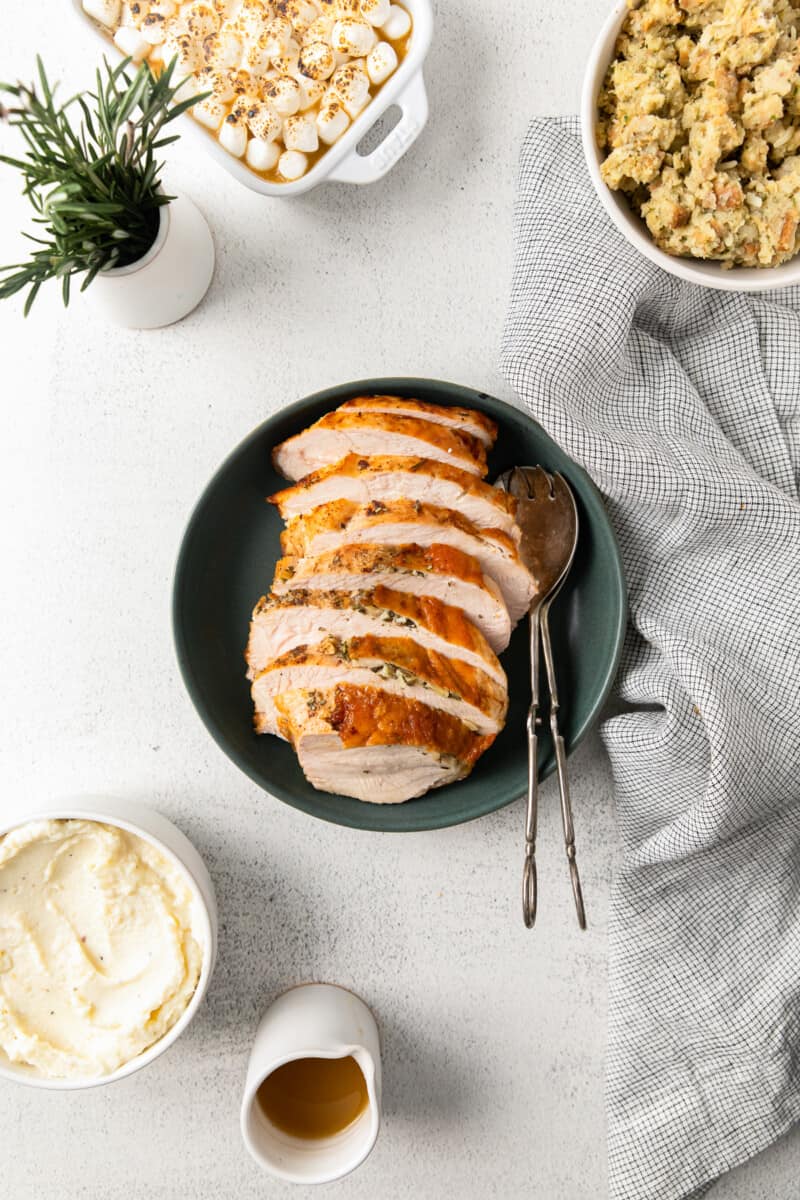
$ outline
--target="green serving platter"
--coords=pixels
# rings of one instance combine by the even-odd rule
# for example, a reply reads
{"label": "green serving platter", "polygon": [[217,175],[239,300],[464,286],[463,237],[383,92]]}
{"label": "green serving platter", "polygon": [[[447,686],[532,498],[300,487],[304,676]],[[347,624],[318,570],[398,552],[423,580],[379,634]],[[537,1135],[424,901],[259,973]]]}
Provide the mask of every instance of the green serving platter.
{"label": "green serving platter", "polygon": [[[261,424],[229,455],[206,488],[189,521],[177,562],[173,596],[173,626],[178,661],[189,694],[209,732],[231,760],[264,790],[300,810],[327,821],[367,830],[408,832],[445,827],[488,814],[525,794],[527,774],[525,724],[530,695],[526,623],[521,624],[501,658],[509,678],[510,703],[506,727],[467,778],[400,805],[375,805],[317,790],[305,780],[290,745],[272,736],[257,736],[252,730],[252,710],[243,657],[252,607],[270,585],[283,522],[265,497],[286,483],[271,467],[271,449],[353,395],[391,394],[480,409],[496,420],[500,432],[489,462],[491,480],[510,465],[538,464],[563,474],[576,492],[581,532],[574,567],[550,615],[561,698],[561,725],[568,752],[573,751],[596,718],[608,694],[617,669],[625,629],[625,589],[618,548],[601,499],[590,479],[527,414],[486,394],[447,382],[410,378],[378,378],[349,383],[322,391],[285,408]],[[553,751],[545,720],[539,743],[541,777],[554,770]]]}

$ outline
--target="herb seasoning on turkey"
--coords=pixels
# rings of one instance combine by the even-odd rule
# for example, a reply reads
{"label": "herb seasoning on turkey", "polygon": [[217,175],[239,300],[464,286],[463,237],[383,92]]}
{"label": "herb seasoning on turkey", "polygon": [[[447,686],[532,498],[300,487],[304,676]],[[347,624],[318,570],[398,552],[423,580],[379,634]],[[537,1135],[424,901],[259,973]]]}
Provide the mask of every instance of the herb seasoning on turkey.
{"label": "herb seasoning on turkey", "polygon": [[254,607],[246,655],[257,733],[277,735],[291,742],[305,775],[316,788],[375,803],[399,803],[464,777],[503,727],[508,706],[507,679],[496,655],[506,647],[514,623],[527,611],[537,584],[519,558],[514,499],[482,481],[497,428],[483,413],[392,396],[358,396],[275,448],[272,461],[293,484],[269,497],[287,523],[270,593]]}

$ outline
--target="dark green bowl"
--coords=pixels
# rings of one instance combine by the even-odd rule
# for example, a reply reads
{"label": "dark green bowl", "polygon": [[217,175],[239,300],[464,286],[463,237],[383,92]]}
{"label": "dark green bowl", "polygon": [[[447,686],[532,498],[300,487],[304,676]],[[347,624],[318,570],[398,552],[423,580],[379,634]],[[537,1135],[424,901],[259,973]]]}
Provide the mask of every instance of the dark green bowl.
{"label": "dark green bowl", "polygon": [[[441,404],[466,405],[486,411],[497,421],[500,433],[489,463],[491,479],[510,465],[538,464],[563,473],[575,491],[579,508],[580,538],[574,566],[550,617],[562,704],[562,727],[568,751],[573,750],[595,719],[611,687],[619,659],[625,624],[625,589],[617,545],[598,492],[589,479],[526,414],[487,395],[449,383],[409,378],[361,380],[329,389],[287,407],[263,423],[232,452],[210,482],[191,517],[178,558],[173,592],[173,625],[178,661],[187,689],[207,729],[229,757],[263,789],[305,813],[346,826],[383,831],[413,831],[451,826],[496,810],[525,793],[527,773],[525,722],[530,695],[526,623],[518,628],[502,658],[509,679],[510,703],[507,726],[468,778],[401,805],[375,805],[315,790],[306,780],[289,745],[274,737],[254,735],[243,656],[252,607],[270,585],[282,527],[277,511],[263,499],[285,483],[271,467],[271,449],[353,395],[379,393],[412,396]],[[544,731],[539,743],[541,776],[551,773],[554,765],[550,736]]]}

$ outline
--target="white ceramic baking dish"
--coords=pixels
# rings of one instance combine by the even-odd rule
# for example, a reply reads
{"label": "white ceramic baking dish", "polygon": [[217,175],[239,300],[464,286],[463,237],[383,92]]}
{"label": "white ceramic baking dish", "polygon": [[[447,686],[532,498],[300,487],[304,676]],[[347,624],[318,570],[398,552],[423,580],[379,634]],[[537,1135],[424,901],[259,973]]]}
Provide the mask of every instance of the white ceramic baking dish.
{"label": "white ceramic baking dish", "polygon": [[581,103],[581,126],[583,147],[591,179],[601,203],[614,224],[627,240],[647,258],[671,274],[689,282],[719,290],[746,292],[760,292],[800,282],[800,255],[776,267],[755,268],[739,266],[727,268],[716,262],[669,255],[654,244],[642,219],[633,211],[622,193],[609,189],[599,172],[603,156],[597,145],[595,132],[597,117],[597,99],[623,22],[629,10],[626,0],[619,0],[607,18],[590,53],[585,73]]}
{"label": "white ceramic baking dish", "polygon": [[152,1062],[181,1036],[197,1012],[207,992],[216,962],[218,934],[218,912],[213,885],[201,856],[183,832],[163,815],[141,803],[130,799],[89,796],[60,801],[33,807],[15,806],[0,822],[0,837],[19,826],[41,819],[83,819],[117,826],[150,842],[182,871],[193,895],[193,922],[204,954],[197,986],[185,1010],[173,1026],[157,1041],[136,1057],[108,1075],[66,1079],[43,1077],[25,1065],[12,1062],[0,1051],[0,1078],[48,1090],[73,1091],[105,1084],[124,1078]]}
{"label": "white ceramic baking dish", "polygon": [[[364,185],[381,179],[408,150],[425,126],[428,115],[428,104],[422,71],[423,62],[430,46],[433,29],[432,0],[401,0],[411,15],[413,26],[406,56],[375,97],[352,123],[344,135],[321,156],[304,176],[293,182],[278,184],[265,180],[250,170],[243,161],[229,154],[210,132],[188,115],[180,118],[182,134],[207,153],[243,185],[262,194],[287,198],[307,192],[324,181],[330,181]],[[394,104],[401,109],[402,115],[390,133],[368,154],[359,154],[357,147],[384,112]],[[92,30],[103,46],[121,57],[113,41],[84,12],[80,0],[71,0],[74,11],[84,26]]]}

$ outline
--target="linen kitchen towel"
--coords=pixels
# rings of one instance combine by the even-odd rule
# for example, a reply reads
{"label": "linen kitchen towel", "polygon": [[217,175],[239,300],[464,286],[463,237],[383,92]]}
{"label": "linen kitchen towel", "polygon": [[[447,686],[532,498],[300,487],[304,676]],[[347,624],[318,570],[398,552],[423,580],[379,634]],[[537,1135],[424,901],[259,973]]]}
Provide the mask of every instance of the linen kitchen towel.
{"label": "linen kitchen towel", "polygon": [[573,120],[535,121],[522,149],[512,295],[503,348],[503,371],[536,419],[587,469],[604,494],[619,538],[630,592],[630,625],[617,687],[632,710],[609,719],[603,731],[613,768],[623,853],[611,907],[607,1080],[610,1190],[614,1200],[663,1200],[702,1195],[720,1174],[763,1148],[800,1117],[800,323],[798,291],[747,297],[685,285],[644,260],[614,229],[594,196]]}

